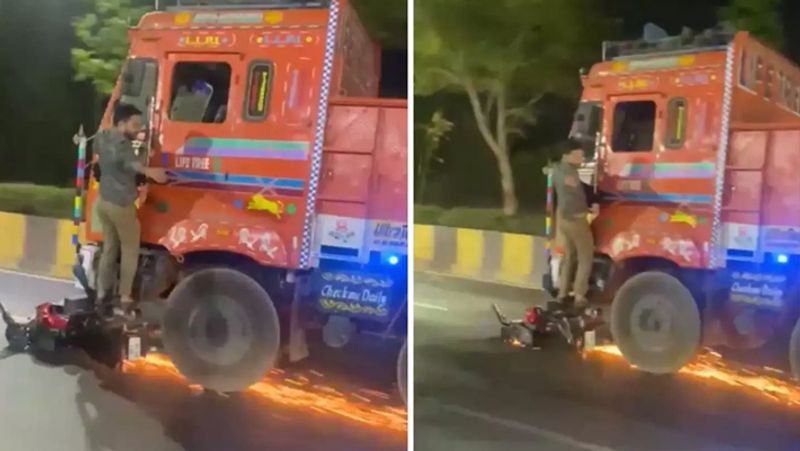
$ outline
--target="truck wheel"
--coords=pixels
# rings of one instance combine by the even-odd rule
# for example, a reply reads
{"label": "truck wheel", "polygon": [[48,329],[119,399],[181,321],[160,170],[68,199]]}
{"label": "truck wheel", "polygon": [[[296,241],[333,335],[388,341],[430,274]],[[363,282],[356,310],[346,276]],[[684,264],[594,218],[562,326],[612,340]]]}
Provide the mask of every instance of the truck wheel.
{"label": "truck wheel", "polygon": [[407,340],[403,345],[401,349],[398,357],[397,370],[397,382],[399,391],[403,402],[407,404],[407,375],[408,371],[407,362]]}
{"label": "truck wheel", "polygon": [[611,331],[615,342],[628,362],[645,372],[657,374],[674,373],[681,369],[695,354],[701,340],[701,320],[699,310],[690,291],[676,278],[668,274],[660,272],[644,272],[633,277],[623,284],[614,299],[611,309]]}
{"label": "truck wheel", "polygon": [[800,381],[800,319],[798,319],[791,333],[789,347],[789,359],[792,375],[796,381]]}
{"label": "truck wheel", "polygon": [[163,320],[163,345],[179,371],[191,381],[207,388],[221,392],[232,392],[241,391],[264,377],[274,364],[279,353],[280,335],[278,315],[269,295],[255,280],[241,272],[224,268],[214,268],[198,271],[180,282],[169,296]]}

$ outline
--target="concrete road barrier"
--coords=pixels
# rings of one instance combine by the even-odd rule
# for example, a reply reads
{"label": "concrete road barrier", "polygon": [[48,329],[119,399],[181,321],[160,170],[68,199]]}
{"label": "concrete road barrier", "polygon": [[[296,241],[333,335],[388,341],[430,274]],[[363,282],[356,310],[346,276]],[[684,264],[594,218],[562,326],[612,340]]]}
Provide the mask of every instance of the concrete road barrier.
{"label": "concrete road barrier", "polygon": [[[546,268],[545,251],[546,239],[537,236],[461,228],[455,228],[415,224],[414,253],[415,270],[519,287],[541,289],[541,278]],[[75,261],[75,250],[72,244],[73,225],[71,221],[0,212],[0,268],[66,279],[72,279],[71,268]]]}
{"label": "concrete road barrier", "polygon": [[543,237],[481,230],[414,224],[414,253],[415,271],[419,271],[450,275],[474,280],[535,289],[541,288],[541,279],[546,269],[545,249],[546,241]]}
{"label": "concrete road barrier", "polygon": [[72,243],[72,238],[74,227],[71,221],[0,212],[0,268],[60,278],[69,279],[72,273],[71,268],[75,261],[75,249]]}

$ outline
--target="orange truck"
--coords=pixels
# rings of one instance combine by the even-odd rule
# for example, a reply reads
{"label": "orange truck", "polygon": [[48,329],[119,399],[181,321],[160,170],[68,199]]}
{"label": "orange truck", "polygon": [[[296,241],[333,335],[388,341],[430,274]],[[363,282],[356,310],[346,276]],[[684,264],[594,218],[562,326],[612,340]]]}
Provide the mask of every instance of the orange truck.
{"label": "orange truck", "polygon": [[[604,58],[582,77],[583,92],[570,135],[584,143],[588,158],[582,173],[602,198],[600,213],[592,222],[596,251],[592,283],[593,299],[610,301],[610,331],[625,359],[645,372],[668,373],[681,369],[703,345],[755,350],[768,343],[788,344],[788,361],[794,376],[800,378],[800,276],[800,176],[800,68],[746,33],[714,28],[703,33],[655,39],[604,43]],[[559,268],[559,257],[554,254],[543,284],[552,291]]]}
{"label": "orange truck", "polygon": [[[307,331],[317,331],[327,345],[340,349],[358,337],[383,342],[398,353],[398,384],[404,394],[407,309],[407,100],[379,98],[380,48],[371,40],[349,0],[179,1],[173,5],[159,5],[130,30],[130,53],[103,120],[103,127],[110,126],[113,107],[120,102],[139,106],[148,124],[139,155],[147,165],[167,168],[172,179],[167,184],[144,186],[139,206],[142,240],[137,292],[142,300],[154,300],[164,307],[161,331],[164,346],[179,370],[190,380],[217,391],[238,391],[260,379],[283,355],[293,362],[308,356]],[[95,215],[98,181],[90,177],[86,191],[86,241],[79,250],[88,273],[95,274],[102,234]]]}

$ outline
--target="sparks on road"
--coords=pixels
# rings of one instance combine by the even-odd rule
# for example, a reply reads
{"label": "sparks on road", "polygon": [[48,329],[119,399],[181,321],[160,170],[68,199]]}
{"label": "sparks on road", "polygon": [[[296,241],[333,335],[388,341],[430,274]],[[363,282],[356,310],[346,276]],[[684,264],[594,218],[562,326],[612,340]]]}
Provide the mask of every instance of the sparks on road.
{"label": "sparks on road", "polygon": [[[699,379],[712,380],[725,385],[739,389],[791,406],[800,406],[800,386],[795,385],[782,371],[768,367],[752,369],[723,359],[720,354],[711,351],[707,351],[698,355],[696,359],[680,370],[679,374]],[[609,356],[622,359],[621,351],[614,345],[603,345],[586,352],[587,356]]]}
{"label": "sparks on road", "polygon": [[[401,433],[407,433],[407,410],[384,404],[388,395],[382,394],[375,400],[369,399],[370,391],[360,390],[364,395],[353,393],[344,393],[328,385],[316,383],[306,376],[297,374],[288,374],[281,370],[272,370],[267,377],[248,388],[246,392],[271,402],[294,408],[308,409],[320,413],[339,417],[358,423],[374,427],[384,428],[390,431]],[[149,354],[142,359],[124,362],[123,369],[126,373],[147,374],[154,372],[161,376],[166,376],[187,383],[185,378],[181,375],[169,358],[160,354]],[[190,384],[188,388],[194,392],[204,390],[199,386]],[[321,374],[312,371],[310,375]]]}

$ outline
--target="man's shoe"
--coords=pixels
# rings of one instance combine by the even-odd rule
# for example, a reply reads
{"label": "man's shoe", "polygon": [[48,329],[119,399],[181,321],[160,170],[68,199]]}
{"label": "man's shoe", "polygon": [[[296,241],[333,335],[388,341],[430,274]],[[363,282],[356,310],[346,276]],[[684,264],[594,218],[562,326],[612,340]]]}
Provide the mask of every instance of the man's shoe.
{"label": "man's shoe", "polygon": [[554,312],[569,311],[572,307],[574,300],[572,296],[568,296],[564,297],[559,297],[554,301],[549,301],[546,306],[546,310],[550,312]]}
{"label": "man's shoe", "polygon": [[572,309],[573,312],[578,315],[583,315],[589,307],[589,302],[587,298],[583,297],[576,297],[573,304]]}
{"label": "man's shoe", "polygon": [[112,314],[113,318],[122,319],[131,319],[136,317],[136,305],[133,301],[120,299],[113,304]]}
{"label": "man's shoe", "polygon": [[114,305],[112,301],[107,297],[102,299],[98,299],[95,305],[95,310],[100,317],[107,319],[114,317]]}

